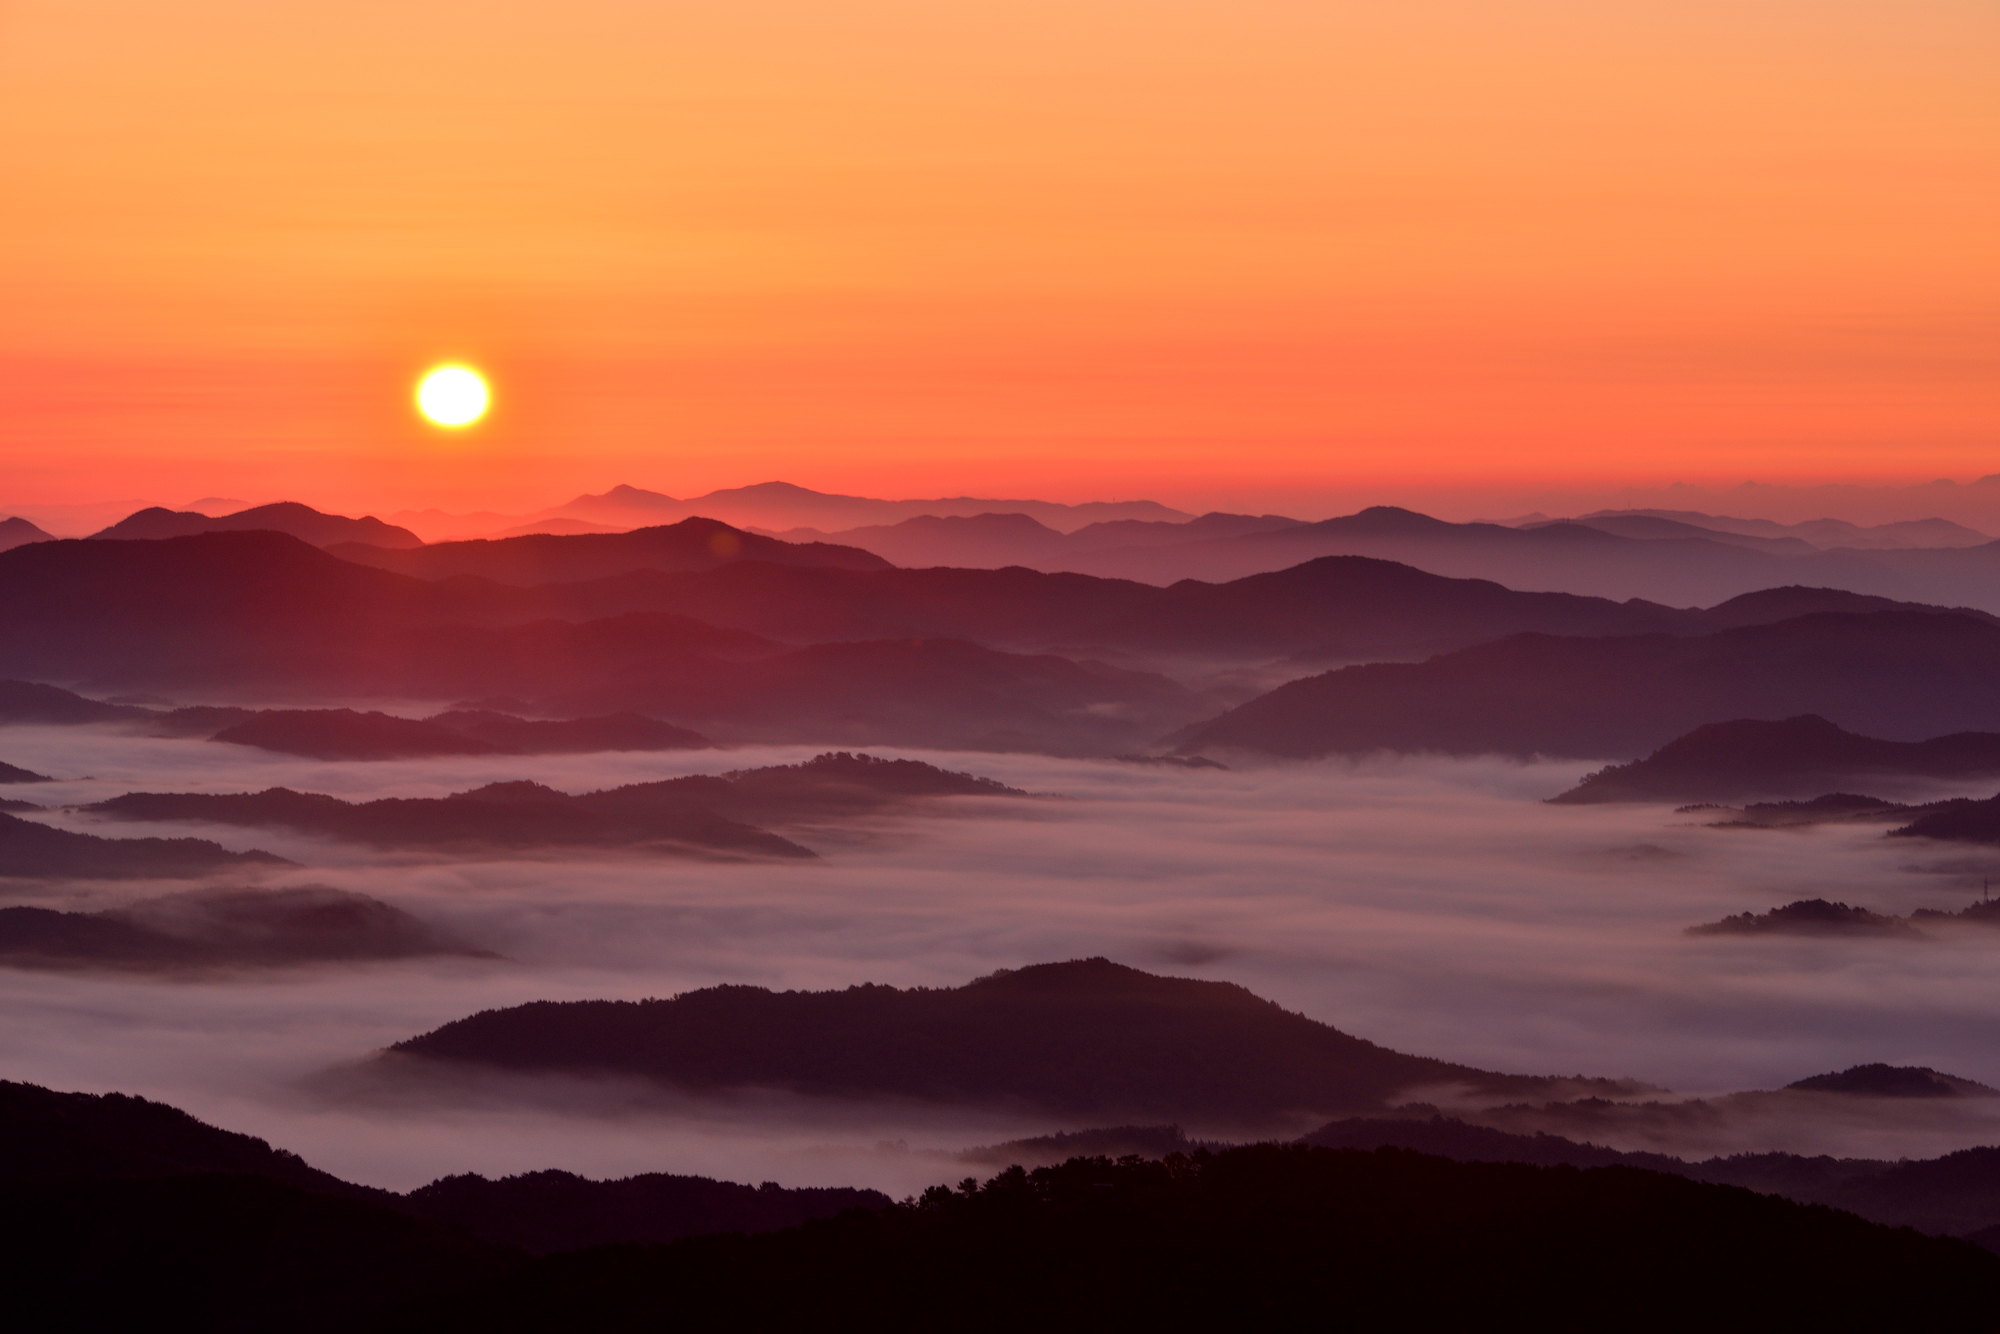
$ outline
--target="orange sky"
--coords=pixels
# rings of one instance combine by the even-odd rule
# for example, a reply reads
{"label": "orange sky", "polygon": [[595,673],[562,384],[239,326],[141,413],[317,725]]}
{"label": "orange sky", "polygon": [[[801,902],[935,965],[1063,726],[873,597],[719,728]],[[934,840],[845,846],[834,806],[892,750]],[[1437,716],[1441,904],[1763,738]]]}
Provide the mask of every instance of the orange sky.
{"label": "orange sky", "polygon": [[[397,0],[0,0],[0,503],[218,494],[386,509],[406,504],[532,508],[623,480],[683,495],[772,477],[870,494],[1151,495],[1182,502],[1383,485],[1982,475],[2000,466],[2000,10],[1990,0],[1366,3],[1331,0]],[[447,440],[411,419],[407,384],[424,363],[466,357],[494,373],[500,411],[478,430]]]}

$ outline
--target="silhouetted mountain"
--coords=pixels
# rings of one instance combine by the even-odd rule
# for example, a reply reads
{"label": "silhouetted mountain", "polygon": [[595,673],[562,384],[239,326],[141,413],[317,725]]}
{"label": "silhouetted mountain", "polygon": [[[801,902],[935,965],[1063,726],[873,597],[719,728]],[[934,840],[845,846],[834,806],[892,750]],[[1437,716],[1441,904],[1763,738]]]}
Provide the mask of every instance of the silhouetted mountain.
{"label": "silhouetted mountain", "polygon": [[112,839],[65,830],[0,812],[0,877],[104,879],[155,878],[196,878],[228,869],[290,866],[294,863],[261,851],[230,852],[214,842],[192,838],[164,839],[158,838]]}
{"label": "silhouetted mountain", "polygon": [[697,733],[631,713],[561,721],[533,721],[489,711],[451,711],[422,720],[344,709],[262,711],[215,734],[213,740],[323,759],[380,759],[461,754],[549,754],[706,748],[713,744]]}
{"label": "silhouetted mountain", "polygon": [[967,515],[919,515],[892,525],[873,525],[826,533],[806,527],[773,534],[787,541],[828,541],[869,550],[902,567],[1000,568],[1013,565],[1050,572],[1072,570],[1086,554],[1131,547],[1152,547],[1276,530],[1298,525],[1300,521],[1278,516],[1255,516],[1209,513],[1182,523],[1125,519],[1093,523],[1069,533],[1039,522],[1025,513],[986,513]]}
{"label": "silhouetted mountain", "polygon": [[1820,550],[1819,546],[1796,536],[1776,536],[1754,535],[1714,530],[1706,527],[1661,516],[1628,515],[1600,515],[1574,519],[1550,520],[1511,525],[1519,529],[1541,528],[1557,522],[1575,524],[1618,536],[1643,540],[1704,540],[1782,556],[1804,555]]}
{"label": "silhouetted mountain", "polygon": [[627,712],[594,717],[557,720],[529,720],[490,710],[451,710],[423,721],[493,746],[501,753],[526,754],[555,754],[702,749],[714,744],[698,733],[634,713]]}
{"label": "silhouetted mountain", "polygon": [[1600,770],[1551,801],[1570,804],[1615,801],[1715,802],[1826,790],[1833,785],[1877,777],[1955,779],[2000,775],[2000,733],[1962,733],[1916,742],[1896,742],[1855,735],[1819,716],[1807,714],[1778,721],[1744,719],[1705,725],[1673,741],[1642,760]]}
{"label": "silhouetted mountain", "polygon": [[0,1080],[0,1183],[135,1179],[207,1173],[251,1175],[317,1192],[375,1199],[394,1198],[390,1193],[356,1186],[308,1166],[298,1155],[273,1148],[262,1139],[213,1127],[172,1106],[118,1093],[98,1094],[56,1092],[36,1085]]}
{"label": "silhouetted mountain", "polygon": [[[1974,1148],[1927,1160],[1893,1162],[1764,1152],[1688,1161],[1657,1153],[1620,1151],[1544,1133],[1521,1135],[1438,1116],[1427,1119],[1352,1119],[1331,1123],[1303,1138],[1306,1144],[1353,1149],[1401,1148],[1467,1162],[1499,1162],[1589,1168],[1622,1165],[1847,1210],[1873,1222],[1972,1239],[1991,1250],[2000,1240],[2000,1217],[2000,1148]],[[1964,1089],[1954,1096],[1987,1096],[1992,1089],[1922,1068],[1869,1066],[1861,1081],[1888,1087],[1838,1090],[1873,1096],[1913,1096],[1896,1090],[1937,1081]],[[1850,1072],[1802,1081],[1792,1088],[1816,1087],[1821,1079],[1843,1083]]]}
{"label": "silhouetted mountain", "polygon": [[2000,1091],[1977,1082],[1942,1073],[1928,1067],[1898,1067],[1880,1063],[1871,1063],[1806,1078],[1792,1083],[1787,1088],[1881,1097],[1929,1097],[2000,1096]]}
{"label": "silhouetted mountain", "polygon": [[844,1188],[781,1189],[774,1182],[755,1187],[699,1177],[648,1174],[596,1182],[560,1171],[543,1171],[490,1180],[474,1173],[443,1178],[402,1197],[398,1207],[420,1216],[459,1227],[476,1236],[539,1254],[614,1243],[657,1243],[702,1234],[768,1232],[834,1216],[848,1209],[876,1210],[890,1206],[891,1198],[875,1190]]}
{"label": "silhouetted mountain", "polygon": [[366,543],[379,548],[413,548],[423,545],[414,533],[369,516],[358,519],[326,514],[296,502],[283,502],[249,509],[214,518],[197,512],[179,512],[157,507],[142,510],[92,536],[98,539],[127,540],[154,540],[217,532],[279,531],[321,548],[343,543]]}
{"label": "silhouetted mountain", "polygon": [[471,949],[399,909],[368,896],[317,886],[269,890],[199,891],[140,901],[121,909],[92,913],[61,912],[37,907],[0,908],[0,963],[18,967],[90,967],[177,968],[387,959],[442,955],[493,956]]}
{"label": "silhouetted mountain", "polygon": [[704,664],[632,674],[589,688],[543,696],[541,707],[562,714],[614,709],[668,714],[706,734],[732,743],[806,741],[847,745],[922,745],[942,748],[1092,754],[1121,751],[1159,734],[1160,724],[1200,714],[1203,700],[1162,675],[1055,656],[1008,654],[961,640],[900,640],[821,644],[725,668]]}
{"label": "silhouetted mountain", "polygon": [[738,559],[784,565],[864,570],[887,568],[888,562],[862,549],[817,543],[796,545],[749,533],[712,519],[695,517],[670,525],[609,534],[533,535],[501,539],[448,542],[408,550],[353,543],[332,547],[332,553],[344,559],[431,580],[460,576],[475,576],[514,585],[573,582],[601,578],[646,569],[669,571],[706,570]]}
{"label": "silhouetted mountain", "polygon": [[323,1195],[365,1200],[450,1226],[457,1232],[539,1253],[619,1242],[657,1242],[711,1231],[765,1232],[836,1214],[848,1208],[884,1208],[889,1198],[873,1190],[754,1187],[698,1177],[651,1174],[600,1182],[553,1170],[491,1180],[472,1174],[446,1177],[406,1194],[353,1185],[259,1139],[213,1127],[171,1106],[121,1094],[62,1093],[23,1083],[0,1081],[0,1187],[30,1183],[48,1185],[225,1174],[258,1178]]}
{"label": "silhouetted mountain", "polygon": [[[1327,1109],[1371,1107],[1412,1086],[1449,1082],[1524,1095],[1559,1090],[1565,1081],[1496,1074],[1393,1052],[1280,1008],[1232,984],[1160,977],[1094,958],[998,973],[958,988],[907,990],[871,984],[818,994],[724,985],[652,1002],[542,1002],[478,1014],[393,1046],[395,1056],[522,1071],[625,1072],[683,1088],[777,1087],[823,1097],[917,1099],[951,1104],[1015,1105],[1077,1115],[1193,1116],[1242,1124],[1271,1124]],[[1625,1087],[1610,1081],[1582,1081],[1607,1092]]]}
{"label": "silhouetted mountain", "polygon": [[276,787],[255,794],[129,793],[82,809],[108,819],[205,822],[256,828],[283,828],[388,847],[424,847],[445,850],[570,847],[632,848],[661,852],[697,850],[808,858],[812,851],[743,821],[790,823],[858,814],[916,798],[953,795],[1026,796],[999,783],[913,761],[829,752],[803,764],[677,778],[571,795],[531,782],[496,783],[443,798],[394,798],[358,803]]}
{"label": "silhouetted mountain", "polygon": [[1607,510],[1581,516],[1574,521],[1598,526],[1600,521],[1624,521],[1634,519],[1656,519],[1717,533],[1778,540],[1800,540],[1822,549],[1838,548],[1875,549],[1964,547],[1984,544],[1994,539],[1989,535],[1941,518],[1899,521],[1864,527],[1839,519],[1820,519],[1788,524],[1765,519],[1742,519],[1687,510]]}
{"label": "silhouetted mountain", "polygon": [[55,686],[18,680],[0,681],[0,724],[30,723],[75,724],[142,719],[153,715],[153,711],[142,707],[117,705],[90,699]]}
{"label": "silhouetted mountain", "polygon": [[11,784],[45,782],[53,781],[50,777],[27,769],[0,762],[0,784]]}
{"label": "silhouetted mountain", "polygon": [[1969,799],[1957,798],[1913,805],[1852,793],[1829,793],[1809,800],[1751,803],[1737,809],[1708,803],[1677,808],[1677,812],[1730,817],[1708,822],[1711,828],[1798,828],[1831,823],[1885,823],[1905,820],[1934,811],[1953,809],[1968,803]]}
{"label": "silhouetted mountain", "polygon": [[2000,1260],[1967,1243],[1886,1228],[1835,1212],[1630,1167],[1577,1170],[1452,1161],[1391,1149],[1374,1153],[1263,1144],[1160,1161],[1089,1159],[926,1191],[919,1200],[762,1236],[697,1238],[657,1248],[604,1248],[546,1258],[469,1293],[422,1306],[394,1328],[492,1333],[573,1327],[616,1334],[679,1323],[697,1327],[933,1329],[946,1311],[952,1327],[979,1330],[1046,1328],[1146,1330],[1277,1328],[1324,1318],[1365,1328],[1482,1326],[1517,1316],[1554,1329],[1678,1329],[1701,1325],[1842,1330],[1980,1325],[1990,1320]]}
{"label": "silhouetted mountain", "polygon": [[193,821],[256,828],[282,828],[380,846],[461,851],[571,847],[628,848],[668,854],[695,850],[781,857],[812,857],[812,851],[760,829],[725,818],[674,793],[659,793],[652,801],[619,795],[623,789],[577,797],[531,782],[503,782],[440,798],[390,798],[355,804],[330,796],[274,788],[253,794],[131,793],[82,808],[104,818],[151,821]]}
{"label": "silhouetted mountain", "polygon": [[1080,655],[1151,654],[1258,663],[1283,654],[1324,661],[1422,656],[1525,631],[1590,635],[1648,633],[1694,635],[1821,612],[1939,610],[1833,590],[1792,588],[1764,590],[1704,611],[1686,611],[1640,602],[1618,603],[1566,594],[1519,593],[1484,580],[1447,579],[1393,563],[1356,557],[1331,557],[1222,585],[1186,582],[1170,588],[1021,569],[847,571],[779,568],[747,561],[704,573],[641,572],[583,584],[522,590],[518,604],[546,616],[596,617],[639,608],[671,612],[792,642],[886,638],[961,638],[996,647]]}
{"label": "silhouetted mountain", "polygon": [[428,721],[391,716],[383,713],[339,709],[335,710],[265,710],[217,733],[212,740],[321,759],[375,759],[451,755],[498,754],[500,747]]}
{"label": "silhouetted mountain", "polygon": [[1989,687],[2000,671],[2000,627],[1966,615],[1881,612],[1867,615],[1822,614],[1687,639],[1656,635],[1596,638],[1519,635],[1419,663],[1356,665],[1288,684],[1173,738],[1181,751],[1230,746],[1298,757],[1379,750],[1530,754],[1608,758],[1645,754],[1717,718],[1787,718],[1809,712],[1866,735],[1913,739],[1969,730],[2000,730],[2000,699]]}
{"label": "silhouetted mountain", "polygon": [[546,513],[629,527],[669,522],[695,515],[711,515],[733,524],[779,530],[799,528],[847,529],[863,525],[886,525],[921,516],[961,517],[989,513],[1019,513],[1064,531],[1100,520],[1176,521],[1193,517],[1151,501],[1094,502],[1072,505],[1053,502],[962,497],[924,500],[887,500],[822,493],[780,481],[722,489],[686,501],[622,484],[601,495],[582,495]]}
{"label": "silhouetted mountain", "polygon": [[0,551],[5,551],[27,543],[52,540],[52,536],[28,520],[18,517],[0,518]]}
{"label": "silhouetted mountain", "polygon": [[[1395,507],[1374,507],[1351,515],[1281,529],[1165,546],[1098,553],[1077,562],[1084,572],[1164,584],[1181,579],[1230,580],[1328,555],[1362,556],[1395,561],[1445,576],[1493,578],[1513,588],[1560,591],[1623,599],[1637,597],[1673,605],[1706,604],[1759,588],[1808,581],[1790,572],[1793,562],[1770,553],[1746,550],[1709,537],[1674,540],[1640,540],[1568,522],[1525,529],[1482,523],[1454,524]],[[1900,580],[1882,570],[1871,585],[1814,578],[1809,581],[1892,595],[1902,591]]]}
{"label": "silhouetted mountain", "polygon": [[1910,923],[1902,917],[1880,915],[1861,908],[1816,898],[1796,901],[1762,914],[1745,913],[1686,929],[1688,935],[1912,935]]}
{"label": "silhouetted mountain", "polygon": [[1890,837],[1919,837],[1985,844],[2000,843],[2000,796],[1983,800],[1961,802],[1923,815],[1908,825],[1889,831]]}

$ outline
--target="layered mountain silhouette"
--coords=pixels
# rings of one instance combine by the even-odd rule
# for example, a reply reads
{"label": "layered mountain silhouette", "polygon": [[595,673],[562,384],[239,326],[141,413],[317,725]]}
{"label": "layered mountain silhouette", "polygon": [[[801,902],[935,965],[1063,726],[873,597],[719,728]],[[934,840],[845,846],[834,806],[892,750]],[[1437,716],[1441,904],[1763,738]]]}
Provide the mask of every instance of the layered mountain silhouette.
{"label": "layered mountain silhouette", "polygon": [[1695,936],[1834,935],[1914,936],[1910,920],[1898,916],[1877,914],[1861,907],[1816,898],[1796,901],[1760,914],[1744,913],[1687,929],[1687,934]]}
{"label": "layered mountain silhouette", "polygon": [[1705,725],[1667,744],[1644,759],[1598,771],[1551,801],[1569,804],[1624,801],[1725,802],[1746,798],[1791,796],[1873,778],[1957,780],[2000,775],[2000,733],[1961,733],[1915,742],[1885,741],[1848,732],[1823,717],[1807,714],[1781,720],[1742,719]]}
{"label": "layered mountain silhouette", "polygon": [[0,552],[28,543],[52,540],[52,536],[27,519],[13,516],[0,520]]}
{"label": "layered mountain silhouette", "polygon": [[812,851],[747,822],[790,824],[862,814],[925,798],[949,796],[1027,796],[995,781],[916,762],[830,751],[802,764],[660,780],[572,796],[532,782],[496,783],[443,798],[393,798],[361,803],[280,788],[250,794],[130,793],[82,808],[107,820],[192,821],[257,828],[281,828],[386,847],[468,851],[573,847],[811,857]]}
{"label": "layered mountain silhouette", "polygon": [[529,720],[490,710],[453,710],[423,719],[409,719],[381,713],[340,710],[266,710],[216,733],[212,740],[322,759],[379,759],[464,754],[551,754],[698,749],[713,745],[700,734],[633,713],[556,721]]}
{"label": "layered mountain silhouette", "polygon": [[50,777],[24,768],[0,762],[0,784],[13,784],[47,782],[53,781]]}
{"label": "layered mountain silhouette", "polygon": [[142,878],[189,879],[232,870],[290,867],[294,863],[262,851],[233,852],[212,841],[194,838],[107,838],[53,827],[14,814],[0,813],[0,877],[23,878],[127,879]]}
{"label": "layered mountain silhouette", "polygon": [[880,1192],[837,1188],[793,1190],[656,1174],[599,1182],[556,1171],[492,1180],[470,1175],[448,1177],[406,1194],[353,1185],[250,1136],[217,1129],[167,1105],[118,1094],[61,1093],[27,1084],[0,1081],[0,1272],[7,1279],[9,1321],[21,1328],[174,1328],[333,1331],[373,1328],[414,1298],[448,1294],[526,1266],[529,1254],[614,1243],[657,1243],[704,1232],[758,1233],[890,1203]]}
{"label": "layered mountain silhouette", "polygon": [[448,542],[411,549],[393,549],[384,544],[349,543],[332,547],[332,554],[355,562],[431,580],[470,575],[510,584],[568,583],[648,569],[668,571],[705,570],[734,560],[753,560],[773,564],[862,570],[886,568],[890,562],[861,549],[821,543],[793,544],[745,532],[713,519],[692,517],[675,524],[610,534],[532,535],[501,539]]}
{"label": "layered mountain silhouette", "polygon": [[119,909],[90,913],[64,912],[32,906],[0,907],[0,964],[17,967],[165,969],[282,965],[326,961],[380,960],[443,955],[487,956],[401,910],[369,896],[318,886],[263,890],[196,891],[144,900]]}
{"label": "layered mountain silhouette", "polygon": [[1259,1145],[1152,1160],[1089,1158],[931,1189],[915,1201],[762,1236],[689,1239],[658,1249],[618,1248],[551,1257],[460,1297],[424,1305],[401,1328],[454,1330],[649,1329],[674,1320],[702,1326],[932,1328],[943,1310],[962,1328],[1191,1329],[1282,1327],[1321,1310],[1365,1328],[1434,1327],[1480,1326],[1499,1313],[1526,1313],[1555,1329],[1674,1329],[1716,1320],[1756,1328],[1858,1329],[1983,1322],[2000,1260],[1968,1243],[1887,1229],[1849,1215],[1622,1165],[1588,1170],[1453,1161],[1390,1148],[1372,1153],[1298,1145]]}
{"label": "layered mountain silhouette", "polygon": [[1095,553],[1071,564],[1083,572],[1164,584],[1183,578],[1227,580],[1333,553],[1396,560],[1440,575],[1490,577],[1514,588],[1562,591],[1623,599],[1636,597],[1677,605],[1710,603],[1765,587],[1802,583],[1903,599],[2000,609],[1994,576],[2000,573],[2000,542],[1955,545],[1969,529],[1940,533],[1955,544],[1918,548],[1887,546],[1818,548],[1781,539],[1745,546],[1741,535],[1709,531],[1692,524],[1688,533],[1633,522],[1557,521],[1524,528],[1485,523],[1454,524],[1394,507],[1378,507],[1321,522],[1159,547]]}
{"label": "layered mountain silhouette", "polygon": [[782,857],[812,857],[812,851],[761,829],[725,818],[672,792],[650,799],[618,795],[621,790],[575,797],[530,781],[492,784],[442,798],[389,798],[355,804],[327,795],[273,788],[249,794],[131,793],[82,808],[104,819],[158,822],[189,821],[255,828],[283,829],[388,848],[428,849],[463,853],[579,847],[644,850],[664,854],[699,852]]}
{"label": "layered mountain silhouette", "polygon": [[[1352,1118],[1330,1123],[1303,1138],[1307,1144],[1359,1150],[1398,1148],[1469,1162],[1500,1162],[1588,1169],[1623,1165],[1840,1209],[1886,1226],[1915,1228],[1934,1235],[1972,1236],[1990,1249],[2000,1244],[2000,1148],[1972,1148],[1933,1159],[1892,1161],[1773,1153],[1743,1154],[1691,1162],[1660,1153],[1620,1151],[1545,1133],[1523,1135],[1435,1115],[1427,1119]],[[1991,1095],[1983,1086],[1921,1067],[1895,1067],[1877,1064],[1798,1081],[1790,1088],[1873,1097],[1954,1097]]]}
{"label": "layered mountain silhouette", "polygon": [[1890,831],[1891,837],[1915,837],[1984,844],[2000,843],[2000,795],[1986,800],[1958,802],[1923,814],[1909,824]]}
{"label": "layered mountain silhouette", "polygon": [[[1678,510],[1639,509],[1595,512],[1570,520],[1614,532],[1657,532],[1679,536],[1686,528],[1728,537],[1783,543],[1785,550],[1796,550],[1789,544],[1801,542],[1818,549],[1850,548],[1859,550],[1967,547],[1993,542],[1993,536],[1942,518],[1895,521],[1865,526],[1838,519],[1820,519],[1788,524],[1765,519],[1749,519]],[[1671,530],[1638,528],[1647,522],[1677,525]]]}
{"label": "layered mountain silhouette", "polygon": [[1375,1107],[1417,1086],[1452,1085],[1523,1096],[1550,1096],[1572,1084],[1604,1094],[1632,1089],[1613,1081],[1571,1081],[1497,1074],[1394,1052],[1280,1008],[1233,984],[1155,976],[1099,958],[998,973],[957,988],[903,990],[870,984],[831,992],[773,992],[757,987],[723,986],[645,1002],[542,1002],[478,1014],[392,1046],[391,1058],[525,1072],[623,1073],[697,1091],[770,1086],[819,1097],[912,1099],[942,1103],[1024,1107],[1071,1115],[1198,1117],[1210,1121],[1264,1126],[1332,1109]]}
{"label": "layered mountain silhouette", "polygon": [[1181,522],[1132,519],[1106,520],[1068,531],[1039,522],[1026,513],[985,513],[970,515],[920,515],[892,525],[872,525],[828,533],[807,527],[773,534],[792,542],[820,541],[864,548],[902,567],[1000,568],[1011,565],[1046,571],[1072,570],[1090,554],[1136,548],[1147,548],[1266,532],[1298,525],[1300,521],[1273,515],[1257,516],[1211,513]]}
{"label": "layered mountain silhouette", "polygon": [[327,514],[295,502],[280,502],[213,518],[194,511],[179,512],[157,507],[142,510],[92,536],[99,539],[138,540],[173,538],[216,532],[278,531],[321,548],[343,543],[364,543],[383,548],[411,548],[423,545],[415,533],[369,516],[357,519]]}
{"label": "layered mountain silhouette", "polygon": [[1911,739],[1965,731],[2000,730],[2000,701],[1986,685],[2000,669],[2000,627],[1969,615],[1899,612],[1820,614],[1693,637],[1650,635],[1601,638],[1519,635],[1418,663],[1357,665],[1290,683],[1173,738],[1182,751],[1229,747],[1297,757],[1389,750],[1620,758],[1646,754],[1717,718],[1790,718],[1809,712],[1865,736]]}
{"label": "layered mountain silhouette", "polygon": [[1194,517],[1152,501],[1064,503],[965,497],[918,500],[889,500],[824,493],[783,482],[767,482],[681,499],[623,484],[601,494],[580,496],[536,518],[565,517],[627,528],[670,522],[697,515],[711,515],[733,524],[771,529],[847,529],[863,525],[890,525],[917,517],[968,517],[991,513],[1022,514],[1066,532],[1100,521],[1135,520],[1144,522],[1185,521]]}

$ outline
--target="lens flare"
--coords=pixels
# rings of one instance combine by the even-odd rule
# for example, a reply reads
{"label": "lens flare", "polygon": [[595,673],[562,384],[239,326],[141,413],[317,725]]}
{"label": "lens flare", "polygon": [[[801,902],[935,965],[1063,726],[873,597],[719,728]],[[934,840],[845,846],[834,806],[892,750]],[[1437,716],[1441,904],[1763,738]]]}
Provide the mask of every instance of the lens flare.
{"label": "lens flare", "polygon": [[490,392],[487,382],[480,373],[468,366],[452,364],[435,367],[425,373],[418,382],[415,396],[417,408],[424,418],[439,426],[456,429],[468,426],[480,420],[487,412],[490,402]]}

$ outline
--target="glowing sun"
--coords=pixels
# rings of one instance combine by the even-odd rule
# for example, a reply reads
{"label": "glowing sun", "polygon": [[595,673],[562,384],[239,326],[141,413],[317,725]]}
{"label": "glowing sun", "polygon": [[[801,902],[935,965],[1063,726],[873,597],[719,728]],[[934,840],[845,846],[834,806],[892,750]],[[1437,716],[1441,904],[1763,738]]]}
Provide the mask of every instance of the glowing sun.
{"label": "glowing sun", "polygon": [[484,377],[471,367],[458,364],[448,364],[432,368],[421,377],[415,391],[416,405],[422,416],[438,426],[453,428],[469,426],[485,416],[490,403],[490,390]]}

